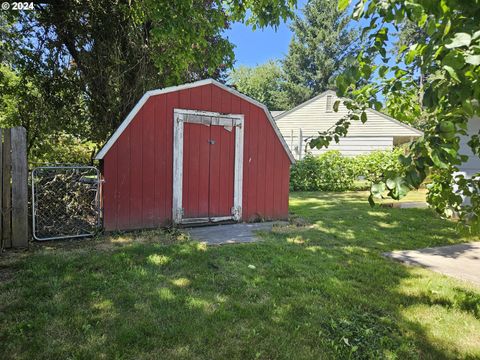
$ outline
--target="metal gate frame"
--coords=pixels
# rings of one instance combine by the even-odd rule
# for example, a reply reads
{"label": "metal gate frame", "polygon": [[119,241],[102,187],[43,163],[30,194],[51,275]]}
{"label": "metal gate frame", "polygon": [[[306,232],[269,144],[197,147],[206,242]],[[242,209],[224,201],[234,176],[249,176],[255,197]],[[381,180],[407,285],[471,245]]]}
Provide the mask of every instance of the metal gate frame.
{"label": "metal gate frame", "polygon": [[101,227],[101,203],[100,199],[101,193],[100,184],[101,186],[100,172],[98,168],[93,166],[77,166],[72,165],[68,166],[42,166],[36,167],[32,170],[31,175],[32,199],[32,235],[35,240],[42,241],[73,238],[88,237],[94,236],[95,232],[71,235],[66,235],[50,237],[41,237],[37,236],[36,231],[36,225],[35,216],[36,212],[35,191],[35,185],[34,180],[35,176],[35,172],[40,170],[57,169],[83,169],[85,170],[90,169],[95,171],[97,177],[95,203],[96,201],[97,207],[96,223],[95,225],[97,229]]}

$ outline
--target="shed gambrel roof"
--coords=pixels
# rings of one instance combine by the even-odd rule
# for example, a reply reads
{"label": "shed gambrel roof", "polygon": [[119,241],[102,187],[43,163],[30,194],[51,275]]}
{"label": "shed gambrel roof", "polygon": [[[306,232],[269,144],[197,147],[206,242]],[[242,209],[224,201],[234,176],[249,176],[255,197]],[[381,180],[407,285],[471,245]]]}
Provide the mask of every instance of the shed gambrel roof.
{"label": "shed gambrel roof", "polygon": [[289,158],[292,164],[295,160],[276,123],[267,107],[263,104],[213,79],[207,79],[168,88],[153,90],[146,92],[121,124],[94,158],[97,160],[101,160],[117,140],[146,102],[152,96],[174,92],[202,86],[212,84],[241,98],[263,109],[267,117]]}
{"label": "shed gambrel roof", "polygon": [[[325,100],[327,95],[332,95],[334,101],[337,99],[348,100],[344,98],[338,98],[333,90],[328,90],[320,94],[288,111],[286,111],[275,117],[275,120],[282,133],[287,134],[292,130],[302,129],[305,134],[315,133],[316,135],[320,131],[325,131],[332,127],[340,118],[347,114],[347,108],[341,104],[338,112],[331,111],[326,113]],[[349,127],[348,136],[385,136],[418,137],[424,135],[421,131],[412,127],[378,111],[369,108],[366,110],[367,114],[367,122],[364,124],[359,121],[353,121]]]}

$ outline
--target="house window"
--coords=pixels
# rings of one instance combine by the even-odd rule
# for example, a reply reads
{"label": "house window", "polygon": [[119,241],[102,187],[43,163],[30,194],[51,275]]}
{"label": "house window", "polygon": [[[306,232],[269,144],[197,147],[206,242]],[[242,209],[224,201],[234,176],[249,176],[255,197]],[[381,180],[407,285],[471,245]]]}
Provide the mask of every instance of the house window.
{"label": "house window", "polygon": [[326,100],[326,112],[332,112],[332,108],[333,104],[332,105],[333,100],[333,96],[331,95],[327,95]]}

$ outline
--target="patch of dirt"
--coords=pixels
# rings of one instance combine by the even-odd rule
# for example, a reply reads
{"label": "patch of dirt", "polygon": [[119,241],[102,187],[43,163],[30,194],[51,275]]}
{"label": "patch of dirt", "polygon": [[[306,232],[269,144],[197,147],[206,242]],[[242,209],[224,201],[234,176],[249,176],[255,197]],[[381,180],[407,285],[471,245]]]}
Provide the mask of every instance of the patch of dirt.
{"label": "patch of dirt", "polygon": [[298,232],[304,230],[308,230],[314,227],[309,221],[301,217],[294,215],[290,215],[288,223],[283,223],[275,224],[272,228],[272,232],[282,234],[294,232]]}

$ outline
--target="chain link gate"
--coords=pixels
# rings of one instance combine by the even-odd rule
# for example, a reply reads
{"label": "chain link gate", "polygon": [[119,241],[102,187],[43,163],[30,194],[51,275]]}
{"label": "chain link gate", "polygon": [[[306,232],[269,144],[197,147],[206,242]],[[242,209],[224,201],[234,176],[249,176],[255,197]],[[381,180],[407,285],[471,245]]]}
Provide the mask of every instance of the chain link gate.
{"label": "chain link gate", "polygon": [[31,174],[32,188],[32,233],[35,240],[50,240],[92,236],[100,229],[100,174],[98,169],[92,166],[41,166],[33,169]]}

